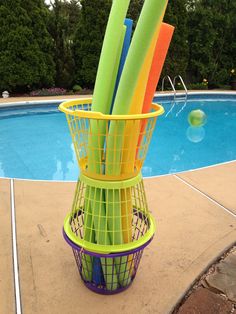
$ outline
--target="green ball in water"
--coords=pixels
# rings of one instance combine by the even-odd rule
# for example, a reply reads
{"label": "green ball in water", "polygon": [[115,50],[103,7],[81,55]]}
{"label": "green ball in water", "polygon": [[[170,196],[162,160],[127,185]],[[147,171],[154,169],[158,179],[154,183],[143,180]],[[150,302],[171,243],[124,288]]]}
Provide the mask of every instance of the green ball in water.
{"label": "green ball in water", "polygon": [[196,127],[200,127],[206,124],[207,120],[207,116],[206,115],[202,110],[198,109],[199,110],[194,110],[189,113],[188,117],[188,121],[191,126]]}

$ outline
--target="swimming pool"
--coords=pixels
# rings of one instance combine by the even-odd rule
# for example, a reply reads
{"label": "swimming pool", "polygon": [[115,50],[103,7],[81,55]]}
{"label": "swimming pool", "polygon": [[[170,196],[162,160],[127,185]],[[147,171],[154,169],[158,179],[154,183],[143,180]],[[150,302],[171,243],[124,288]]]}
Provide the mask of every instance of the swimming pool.
{"label": "swimming pool", "polygon": [[[236,94],[199,94],[193,93],[188,96],[188,103],[181,99],[174,103],[171,96],[155,98],[156,102],[161,103],[165,109],[165,114],[158,120],[143,170],[144,177],[173,173],[200,168],[236,159]],[[47,104],[7,107],[0,107],[0,177],[10,177],[28,179],[65,181],[78,180],[78,167],[65,117],[63,113],[57,111],[58,104]],[[207,114],[207,124],[200,128],[191,128],[188,123],[188,113],[195,109],[201,109]]]}

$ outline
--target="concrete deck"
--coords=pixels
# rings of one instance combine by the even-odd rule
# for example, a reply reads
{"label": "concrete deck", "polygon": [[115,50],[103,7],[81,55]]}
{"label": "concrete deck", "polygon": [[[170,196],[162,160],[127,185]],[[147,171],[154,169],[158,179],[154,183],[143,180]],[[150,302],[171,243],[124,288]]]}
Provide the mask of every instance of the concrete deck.
{"label": "concrete deck", "polygon": [[1,224],[0,233],[0,313],[14,313],[15,306],[14,297],[13,269],[12,260],[12,255],[11,232],[11,215],[10,192],[10,180],[4,179],[0,179],[0,220]]}
{"label": "concrete deck", "polygon": [[49,103],[56,100],[66,100],[80,98],[90,98],[93,96],[91,95],[64,95],[60,96],[47,96],[35,97],[37,96],[31,97],[14,97],[4,98],[0,98],[0,108],[1,106],[2,105],[11,103],[28,102],[37,102],[46,101]]}
{"label": "concrete deck", "polygon": [[[22,306],[24,314],[41,313],[48,314],[68,313],[72,314],[81,313],[134,313],[155,313],[166,314],[170,312],[189,287],[213,260],[236,241],[236,199],[235,195],[236,187],[236,162],[181,174],[159,177],[145,180],[146,189],[149,206],[157,221],[158,230],[153,242],[145,251],[137,276],[133,284],[127,291],[115,296],[102,296],[94,294],[85,288],[78,274],[71,250],[63,240],[61,232],[64,217],[70,209],[75,187],[75,183],[57,183],[14,180],[15,190],[15,199],[21,295]],[[12,266],[11,251],[10,204],[9,180],[2,180],[0,182],[0,218],[4,225],[0,230],[1,259],[0,276],[0,313],[14,313],[13,270]]]}

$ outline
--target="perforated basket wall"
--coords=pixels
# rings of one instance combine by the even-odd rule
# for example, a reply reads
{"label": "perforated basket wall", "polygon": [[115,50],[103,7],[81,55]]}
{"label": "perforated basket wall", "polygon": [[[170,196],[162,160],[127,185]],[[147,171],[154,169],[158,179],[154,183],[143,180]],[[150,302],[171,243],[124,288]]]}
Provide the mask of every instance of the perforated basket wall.
{"label": "perforated basket wall", "polygon": [[132,179],[127,180],[123,182],[114,182],[100,181],[89,178],[82,175],[77,185],[76,191],[71,213],[66,218],[64,224],[64,230],[70,240],[81,247],[92,252],[110,253],[127,251],[136,248],[145,243],[153,236],[155,229],[154,221],[148,210],[145,192],[142,177],[139,175]]}
{"label": "perforated basket wall", "polygon": [[152,239],[148,241],[142,246],[130,251],[121,253],[111,254],[106,254],[94,253],[87,251],[71,242],[64,232],[64,237],[67,242],[72,248],[77,266],[82,280],[87,287],[88,288],[93,291],[102,294],[112,294],[121,292],[129,287],[135,278],[144,248],[150,243]]}
{"label": "perforated basket wall", "polygon": [[65,113],[66,115],[76,154],[81,171],[85,175],[95,179],[106,180],[121,180],[131,178],[137,175],[140,171],[145,159],[156,122],[158,116],[164,112],[163,108],[157,104],[153,104],[151,113],[136,115],[123,115],[118,116],[112,115],[105,115],[91,111],[91,99],[79,100],[66,102],[60,105],[59,109]]}

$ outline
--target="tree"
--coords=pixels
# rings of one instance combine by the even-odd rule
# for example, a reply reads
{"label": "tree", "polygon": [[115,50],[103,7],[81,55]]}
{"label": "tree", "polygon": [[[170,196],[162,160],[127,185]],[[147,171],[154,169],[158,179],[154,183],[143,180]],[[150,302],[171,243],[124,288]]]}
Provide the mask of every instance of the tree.
{"label": "tree", "polygon": [[164,21],[174,26],[175,30],[165,64],[162,76],[169,75],[173,78],[174,76],[179,75],[186,79],[186,70],[188,65],[189,55],[188,32],[188,13],[186,9],[186,0],[169,0],[169,2],[164,19]]}
{"label": "tree", "polygon": [[51,8],[49,29],[54,41],[54,58],[56,66],[56,75],[55,82],[58,87],[70,88],[72,84],[74,77],[74,71],[75,65],[72,52],[72,48],[73,38],[75,30],[80,18],[80,5],[78,1],[74,0],[70,2],[67,2],[59,0],[55,0]]}
{"label": "tree", "polygon": [[48,11],[43,0],[31,0],[26,1],[14,0],[6,0],[1,2],[0,9],[0,71],[1,75],[0,86],[1,89],[7,89],[11,91],[24,91],[32,87],[51,86],[54,81],[54,64],[51,53],[52,45],[52,40],[47,30],[47,25]]}
{"label": "tree", "polygon": [[144,0],[131,0],[128,12],[127,17],[133,20],[133,24],[134,28],[135,28],[139,17],[144,3]]}
{"label": "tree", "polygon": [[195,3],[195,9],[190,14],[189,22],[190,36],[189,34],[190,50],[189,71],[192,75],[192,79],[195,81],[200,81],[204,78],[208,79],[210,86],[215,87],[219,86],[219,84],[224,84],[228,83],[230,70],[235,66],[236,54],[236,2],[233,0],[202,0]]}
{"label": "tree", "polygon": [[93,88],[95,81],[98,64],[107,22],[111,6],[111,0],[99,0],[99,6],[97,1],[91,0],[84,0],[80,2],[82,6],[81,13],[81,18],[78,26],[76,32],[74,39],[74,57],[76,68],[75,82],[82,86],[89,88]]}

